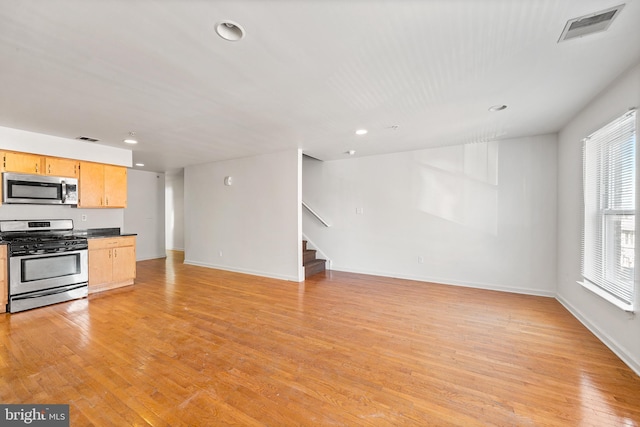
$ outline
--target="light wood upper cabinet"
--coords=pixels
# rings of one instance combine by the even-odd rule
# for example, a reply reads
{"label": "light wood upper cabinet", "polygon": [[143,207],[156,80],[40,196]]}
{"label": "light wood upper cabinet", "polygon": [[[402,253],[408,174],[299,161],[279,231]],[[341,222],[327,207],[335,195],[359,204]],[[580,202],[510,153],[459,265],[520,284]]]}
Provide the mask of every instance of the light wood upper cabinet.
{"label": "light wood upper cabinet", "polygon": [[107,165],[89,162],[80,162],[79,199],[78,207],[89,208],[122,208],[126,207],[127,201],[127,171],[126,167]]}
{"label": "light wood upper cabinet", "polygon": [[102,164],[87,162],[80,162],[79,196],[78,207],[104,207],[104,165]]}
{"label": "light wood upper cabinet", "polygon": [[25,153],[11,152],[3,152],[3,171],[10,172],[24,173],[39,174],[43,174],[43,156]]}
{"label": "light wood upper cabinet", "polygon": [[67,177],[78,178],[79,174],[79,161],[71,159],[51,157],[47,157],[34,154],[15,152],[2,152],[2,171],[11,172]]}
{"label": "light wood upper cabinet", "polygon": [[127,170],[125,167],[109,165],[104,165],[104,181],[105,203],[105,207],[126,207],[127,203]]}
{"label": "light wood upper cabinet", "polygon": [[68,159],[63,158],[45,157],[45,163],[44,174],[46,175],[55,176],[77,178],[79,177],[79,161]]}

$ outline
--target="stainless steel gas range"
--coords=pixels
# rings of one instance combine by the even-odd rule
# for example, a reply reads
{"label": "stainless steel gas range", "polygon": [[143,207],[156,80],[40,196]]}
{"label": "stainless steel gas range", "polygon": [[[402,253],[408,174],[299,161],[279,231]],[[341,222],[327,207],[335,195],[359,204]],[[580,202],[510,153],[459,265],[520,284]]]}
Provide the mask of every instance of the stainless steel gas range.
{"label": "stainless steel gas range", "polygon": [[8,311],[12,313],[79,298],[86,297],[88,293],[88,244],[86,238],[73,235],[73,222],[70,218],[61,220],[30,220],[0,221],[0,240],[8,244]]}

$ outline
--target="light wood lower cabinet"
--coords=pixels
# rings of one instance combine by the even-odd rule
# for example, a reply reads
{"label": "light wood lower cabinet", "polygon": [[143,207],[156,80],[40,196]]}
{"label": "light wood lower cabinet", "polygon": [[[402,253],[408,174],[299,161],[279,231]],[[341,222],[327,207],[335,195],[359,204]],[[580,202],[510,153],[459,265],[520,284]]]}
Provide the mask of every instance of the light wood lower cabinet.
{"label": "light wood lower cabinet", "polygon": [[6,306],[8,302],[8,295],[7,264],[7,245],[0,245],[0,313],[6,312]]}
{"label": "light wood lower cabinet", "polygon": [[116,288],[133,284],[136,276],[136,267],[135,236],[126,236],[122,237],[114,237],[89,239],[88,243],[89,247],[89,293],[93,293]]}

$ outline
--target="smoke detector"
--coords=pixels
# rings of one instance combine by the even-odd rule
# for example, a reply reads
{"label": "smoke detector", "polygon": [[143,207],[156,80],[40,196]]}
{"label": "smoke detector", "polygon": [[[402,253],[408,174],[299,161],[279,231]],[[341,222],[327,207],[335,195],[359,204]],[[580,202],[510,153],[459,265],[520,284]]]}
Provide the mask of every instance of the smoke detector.
{"label": "smoke detector", "polygon": [[566,24],[558,42],[560,42],[607,30],[613,21],[619,14],[625,5],[623,4],[601,11],[569,20]]}

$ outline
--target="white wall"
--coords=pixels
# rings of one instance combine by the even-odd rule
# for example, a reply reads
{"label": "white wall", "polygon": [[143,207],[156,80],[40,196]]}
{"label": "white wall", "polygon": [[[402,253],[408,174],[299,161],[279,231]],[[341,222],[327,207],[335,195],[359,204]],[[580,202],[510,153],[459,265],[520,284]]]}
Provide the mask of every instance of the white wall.
{"label": "white wall", "polygon": [[[75,230],[85,230],[89,228],[123,228],[123,209],[79,209],[68,206],[26,205],[0,205],[0,220],[35,219],[73,219]],[[86,215],[86,221],[82,221],[82,215]]]}
{"label": "white wall", "polygon": [[[558,237],[558,283],[557,298],[616,353],[640,375],[640,320],[637,315],[628,314],[581,287],[575,282],[581,279],[581,229],[582,207],[582,139],[620,115],[632,107],[640,107],[640,63],[618,79],[594,100],[559,133]],[[640,308],[640,292],[636,292],[636,306]]]}
{"label": "white wall", "polygon": [[184,168],[178,171],[165,174],[165,199],[166,225],[165,229],[166,239],[166,248],[172,250],[184,250]]}
{"label": "white wall", "polygon": [[43,134],[10,128],[0,127],[0,149],[10,150],[52,156],[104,163],[118,165],[128,167],[132,167],[132,151],[130,150],[113,147]]}
{"label": "white wall", "polygon": [[127,207],[124,211],[124,223],[123,232],[136,233],[136,257],[138,261],[142,260],[165,257],[165,201],[164,196],[165,180],[164,173],[149,172],[129,169],[127,183],[128,190]]}
{"label": "white wall", "polygon": [[486,143],[439,148],[387,155],[322,162],[305,158],[303,168],[303,200],[328,221],[332,227],[324,227],[305,211],[303,215],[303,233],[331,260],[332,269],[550,296],[555,295],[556,254],[556,136],[548,135]]}
{"label": "white wall", "polygon": [[[185,167],[184,179],[185,237],[185,263],[194,264],[295,281],[302,280],[300,199],[301,155],[300,150],[289,150],[283,152]],[[232,176],[233,182],[231,186],[224,186],[224,176]]]}

